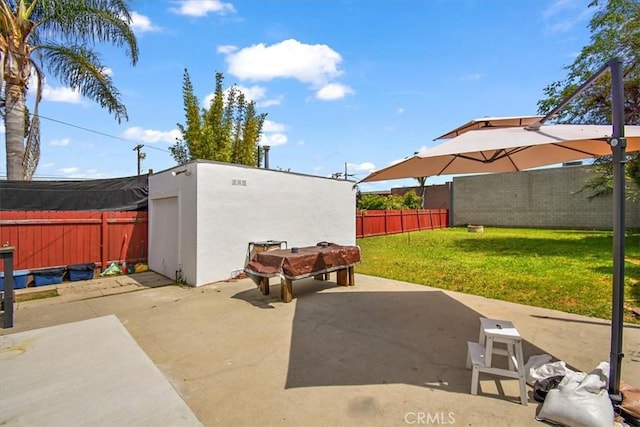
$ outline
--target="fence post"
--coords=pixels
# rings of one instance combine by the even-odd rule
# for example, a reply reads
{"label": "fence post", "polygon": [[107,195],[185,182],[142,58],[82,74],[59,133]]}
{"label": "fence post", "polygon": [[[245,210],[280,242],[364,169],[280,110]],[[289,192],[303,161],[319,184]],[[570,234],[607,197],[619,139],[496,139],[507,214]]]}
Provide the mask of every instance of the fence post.
{"label": "fence post", "polygon": [[101,216],[101,270],[103,271],[107,268],[108,258],[108,228],[107,213],[102,211]]}
{"label": "fence post", "polygon": [[15,248],[13,247],[0,247],[0,256],[3,260],[4,280],[4,289],[2,301],[3,305],[2,328],[12,328],[14,320],[14,291],[13,268],[13,256]]}
{"label": "fence post", "polygon": [[389,211],[385,210],[384,211],[384,235],[385,235],[389,234],[387,232],[388,227],[387,224],[388,219],[387,212]]}

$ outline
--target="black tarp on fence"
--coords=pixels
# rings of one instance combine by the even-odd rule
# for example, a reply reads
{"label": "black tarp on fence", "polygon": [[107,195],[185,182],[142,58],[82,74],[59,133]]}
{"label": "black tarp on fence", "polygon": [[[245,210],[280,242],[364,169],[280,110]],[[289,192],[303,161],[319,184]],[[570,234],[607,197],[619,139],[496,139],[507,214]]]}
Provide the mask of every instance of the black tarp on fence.
{"label": "black tarp on fence", "polygon": [[147,210],[148,202],[148,174],[138,176],[119,178],[76,181],[0,181],[0,210],[7,211],[15,210],[26,211],[52,210],[57,211],[90,210],[131,211],[142,211]]}

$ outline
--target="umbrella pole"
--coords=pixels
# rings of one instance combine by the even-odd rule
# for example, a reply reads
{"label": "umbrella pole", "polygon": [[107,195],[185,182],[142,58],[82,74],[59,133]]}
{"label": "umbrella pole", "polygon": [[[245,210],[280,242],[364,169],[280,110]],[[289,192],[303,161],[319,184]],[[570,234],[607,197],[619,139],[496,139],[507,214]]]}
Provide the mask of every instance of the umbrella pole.
{"label": "umbrella pole", "polygon": [[613,285],[610,364],[609,383],[609,394],[613,403],[621,404],[622,398],[619,388],[620,384],[620,373],[623,355],[622,350],[624,287],[625,233],[625,182],[626,140],[624,136],[624,92],[622,68],[622,59],[615,58],[609,62],[612,81],[612,109],[613,133],[610,141],[613,159],[612,164],[613,170]]}

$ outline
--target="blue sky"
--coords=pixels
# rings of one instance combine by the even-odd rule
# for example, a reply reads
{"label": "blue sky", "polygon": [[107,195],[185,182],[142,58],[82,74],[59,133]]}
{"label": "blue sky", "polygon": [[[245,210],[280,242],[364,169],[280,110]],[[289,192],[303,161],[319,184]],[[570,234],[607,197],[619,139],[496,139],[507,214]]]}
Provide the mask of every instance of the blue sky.
{"label": "blue sky", "polygon": [[[196,94],[203,103],[214,90],[216,70],[225,73],[225,87],[235,84],[257,103],[258,112],[268,113],[262,141],[271,146],[270,167],[326,177],[345,169],[357,179],[424,148],[437,145],[432,139],[476,117],[534,115],[545,86],[566,76],[563,66],[569,65],[589,39],[588,22],[593,13],[588,0],[194,0],[132,0],[133,26],[138,38],[141,59],[132,68],[123,51],[107,46],[98,47],[128,110],[129,120],[120,124],[96,104],[49,78],[40,112],[42,116],[41,160],[35,178],[52,179],[121,177],[137,174],[136,144],[144,144],[142,170],[160,171],[176,165],[168,150],[179,134],[176,124],[184,122],[182,91],[183,69],[188,68]],[[414,186],[415,180],[366,183],[362,190],[381,190],[406,184]],[[0,175],[6,176],[4,134],[2,130]],[[447,177],[430,177],[427,184],[442,183]]]}

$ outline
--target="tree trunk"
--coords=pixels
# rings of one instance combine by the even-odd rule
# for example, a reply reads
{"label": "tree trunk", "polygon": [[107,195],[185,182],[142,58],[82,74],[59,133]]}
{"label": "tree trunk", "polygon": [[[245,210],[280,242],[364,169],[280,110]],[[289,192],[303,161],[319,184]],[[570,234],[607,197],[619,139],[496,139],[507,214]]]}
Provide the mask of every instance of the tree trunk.
{"label": "tree trunk", "polygon": [[7,180],[24,180],[23,160],[24,156],[25,112],[25,97],[23,88],[18,85],[7,83],[6,88],[5,131]]}

